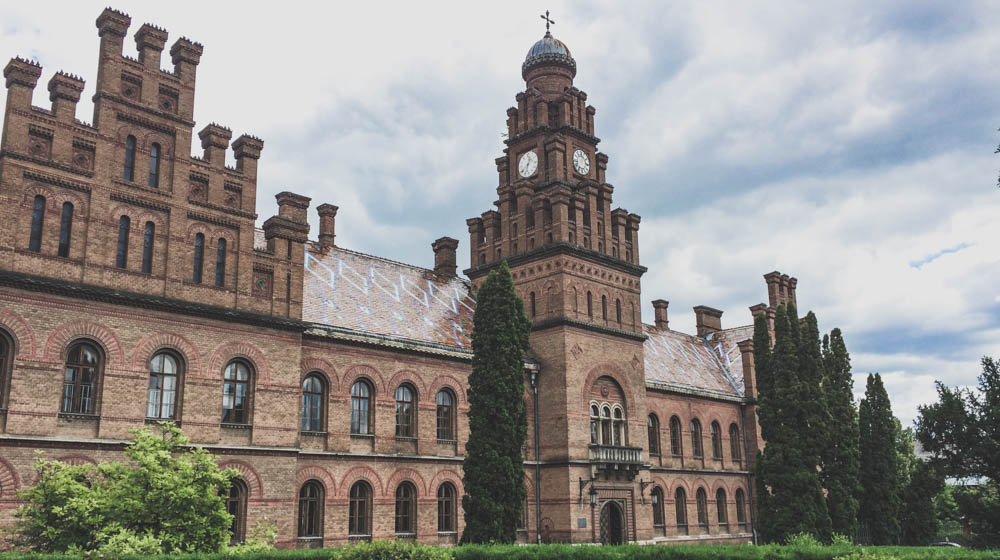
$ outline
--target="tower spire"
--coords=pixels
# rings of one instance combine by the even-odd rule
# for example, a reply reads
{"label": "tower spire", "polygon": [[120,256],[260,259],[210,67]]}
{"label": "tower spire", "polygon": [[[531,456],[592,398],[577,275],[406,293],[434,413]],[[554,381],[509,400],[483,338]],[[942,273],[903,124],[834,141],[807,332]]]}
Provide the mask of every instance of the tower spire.
{"label": "tower spire", "polygon": [[550,25],[554,25],[556,22],[549,17],[550,11],[546,10],[545,14],[539,16],[546,21],[546,36],[551,36],[550,29]]}

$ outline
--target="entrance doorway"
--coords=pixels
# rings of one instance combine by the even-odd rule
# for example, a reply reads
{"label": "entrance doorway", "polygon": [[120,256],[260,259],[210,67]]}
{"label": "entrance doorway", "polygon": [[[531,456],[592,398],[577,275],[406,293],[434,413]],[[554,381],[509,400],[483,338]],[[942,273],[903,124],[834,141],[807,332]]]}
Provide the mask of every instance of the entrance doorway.
{"label": "entrance doorway", "polygon": [[611,545],[617,545],[624,544],[625,540],[625,517],[624,512],[620,504],[614,501],[610,501],[605,503],[601,509],[600,518],[600,535],[602,544]]}

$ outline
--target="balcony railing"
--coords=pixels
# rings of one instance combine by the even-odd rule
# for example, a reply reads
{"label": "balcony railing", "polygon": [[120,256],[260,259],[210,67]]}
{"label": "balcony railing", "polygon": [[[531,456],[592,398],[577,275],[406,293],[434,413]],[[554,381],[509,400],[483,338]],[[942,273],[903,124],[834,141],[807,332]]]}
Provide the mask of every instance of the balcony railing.
{"label": "balcony railing", "polygon": [[598,471],[608,471],[608,474],[619,474],[627,476],[629,479],[634,478],[642,464],[642,449],[638,447],[632,447],[597,445],[589,445],[589,460]]}

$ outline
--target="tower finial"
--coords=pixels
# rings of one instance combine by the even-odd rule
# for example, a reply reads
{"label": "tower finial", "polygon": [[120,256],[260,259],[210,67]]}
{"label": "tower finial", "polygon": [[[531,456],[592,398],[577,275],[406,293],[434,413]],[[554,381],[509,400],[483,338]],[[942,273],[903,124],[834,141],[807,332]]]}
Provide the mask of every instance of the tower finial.
{"label": "tower finial", "polygon": [[546,35],[549,35],[550,33],[549,29],[551,25],[556,23],[555,21],[550,19],[549,14],[550,13],[547,9],[544,15],[540,15],[540,17],[546,21]]}

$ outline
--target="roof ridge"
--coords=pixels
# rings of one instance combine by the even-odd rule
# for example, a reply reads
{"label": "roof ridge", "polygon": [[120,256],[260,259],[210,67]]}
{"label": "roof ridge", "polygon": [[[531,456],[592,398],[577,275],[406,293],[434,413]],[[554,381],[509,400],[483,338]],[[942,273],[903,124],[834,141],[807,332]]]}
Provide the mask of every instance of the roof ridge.
{"label": "roof ridge", "polygon": [[[433,274],[435,270],[403,262],[390,259],[384,257],[346,248],[341,246],[335,245],[329,249],[341,251],[355,255],[366,257],[387,263],[406,267],[423,272],[428,272]],[[324,253],[317,249],[318,242],[314,241],[310,241],[314,251],[326,254],[330,251]],[[459,280],[466,284],[472,283],[464,277],[456,275],[454,278]]]}

